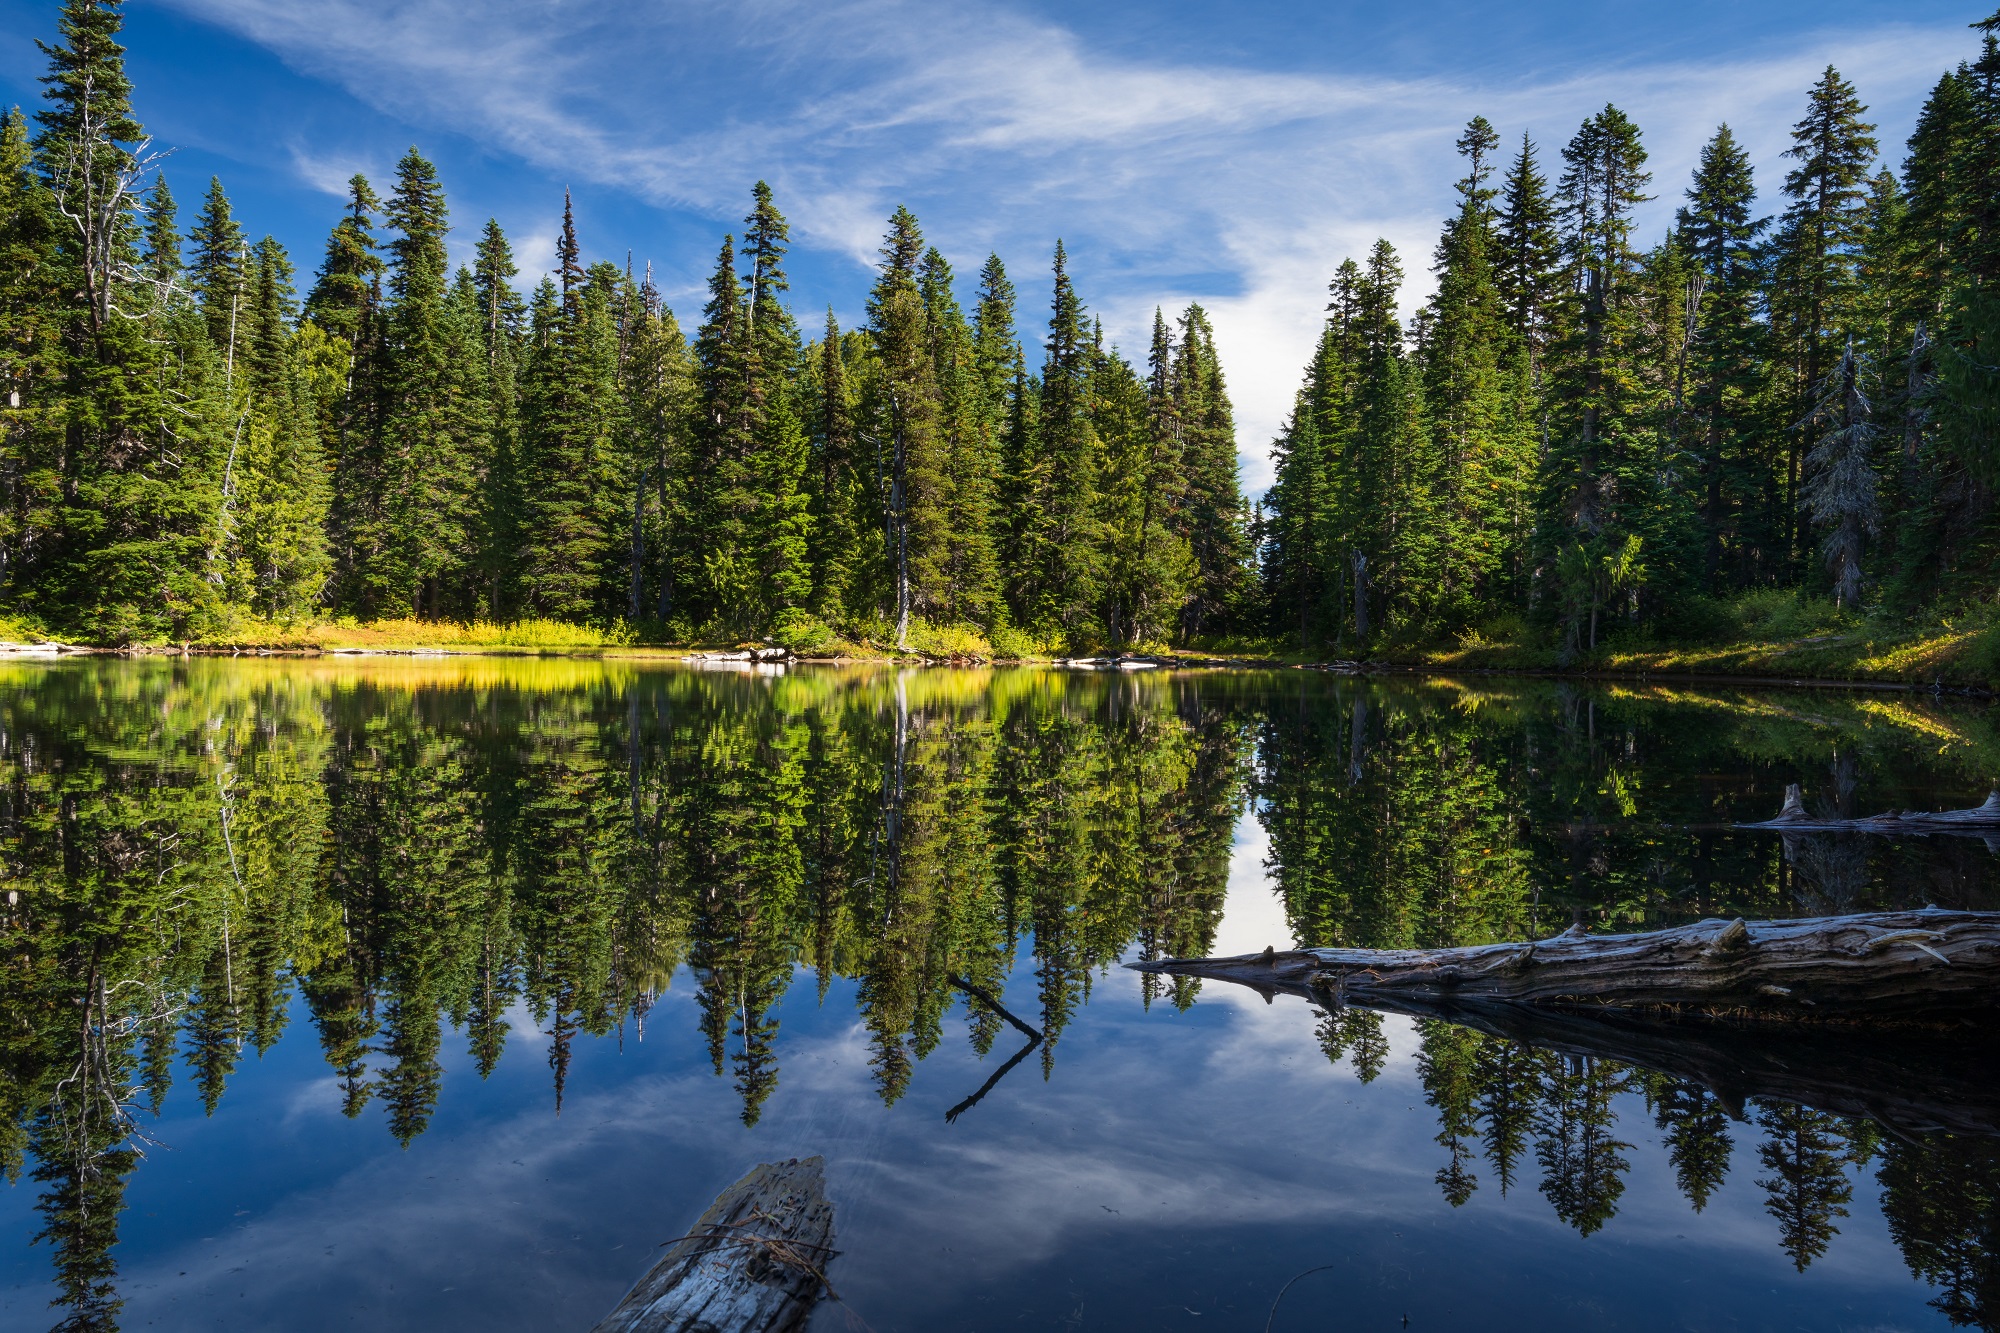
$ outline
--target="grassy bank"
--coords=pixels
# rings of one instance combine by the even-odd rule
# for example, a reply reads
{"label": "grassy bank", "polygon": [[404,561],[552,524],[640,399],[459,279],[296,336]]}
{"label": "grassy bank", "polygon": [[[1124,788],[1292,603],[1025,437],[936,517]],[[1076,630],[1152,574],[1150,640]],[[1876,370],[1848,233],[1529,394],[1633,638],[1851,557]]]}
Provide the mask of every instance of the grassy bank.
{"label": "grassy bank", "polygon": [[[240,620],[226,629],[187,640],[134,644],[95,643],[29,619],[0,616],[0,643],[58,642],[87,647],[158,651],[311,653],[340,651],[656,655],[679,655],[694,651],[743,648],[779,642],[806,655],[880,658],[896,655],[893,627],[873,624],[842,635],[818,626],[755,643],[718,635],[689,635],[681,625],[620,625],[607,627],[550,620],[526,620],[510,623],[433,621],[402,619],[360,621],[350,617],[306,622]],[[919,620],[910,625],[909,652],[931,659],[966,660],[1046,660],[1058,654],[1059,645],[1010,630],[989,635],[972,627],[935,626]]]}
{"label": "grassy bank", "polygon": [[1673,674],[1784,678],[1982,690],[2000,690],[2000,616],[1985,606],[1961,614],[1911,619],[1843,612],[1826,602],[1784,593],[1760,593],[1700,609],[1701,632],[1675,634],[1626,630],[1604,635],[1597,651],[1563,651],[1560,641],[1515,618],[1502,619],[1443,643],[1389,644],[1371,655],[1372,660],[1431,668],[1636,674]]}
{"label": "grassy bank", "polygon": [[349,619],[300,625],[245,624],[201,647],[221,646],[281,650],[318,649],[324,651],[347,649],[390,651],[435,650],[466,652],[507,651],[571,651],[586,652],[645,647],[638,636],[625,629],[611,629],[546,620],[528,620],[510,624],[439,622],[404,619],[361,622]]}
{"label": "grassy bank", "polygon": [[[1726,676],[1795,679],[2000,691],[2000,610],[1980,606],[1959,615],[1912,621],[1842,612],[1828,602],[1772,591],[1699,607],[1683,618],[1697,627],[1672,634],[1623,628],[1605,633],[1597,651],[1566,651],[1550,628],[1507,615],[1449,639],[1377,642],[1365,655],[1337,646],[1303,652],[1275,641],[1233,637],[1178,651],[1185,660],[1304,664],[1338,658],[1444,671],[1480,670],[1575,674]],[[308,623],[241,622],[222,634],[191,642],[194,651],[340,652],[353,651],[661,657],[747,646],[730,639],[693,639],[666,626],[592,626],[540,619],[500,624],[342,618]],[[910,650],[931,661],[1034,663],[1065,655],[1065,644],[1008,630],[989,635],[975,628],[934,626],[918,621],[911,626]],[[822,630],[795,646],[814,656],[879,659],[896,656],[891,627],[879,624],[838,634]],[[64,638],[33,621],[0,617],[0,641],[27,642]],[[140,647],[172,651],[182,645],[161,643]],[[1072,649],[1106,651],[1100,644]]]}

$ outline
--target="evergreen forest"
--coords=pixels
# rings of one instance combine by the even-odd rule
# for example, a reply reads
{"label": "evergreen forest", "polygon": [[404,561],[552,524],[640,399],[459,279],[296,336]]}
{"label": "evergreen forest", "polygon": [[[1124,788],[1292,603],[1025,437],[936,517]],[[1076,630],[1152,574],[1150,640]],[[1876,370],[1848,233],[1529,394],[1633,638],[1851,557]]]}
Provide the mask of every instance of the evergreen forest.
{"label": "evergreen forest", "polygon": [[1056,244],[1043,354],[1031,357],[1017,328],[1017,287],[997,255],[981,263],[971,296],[907,209],[889,218],[862,329],[798,319],[786,303],[789,225],[768,185],[756,184],[741,231],[722,238],[703,307],[682,322],[644,271],[588,258],[565,197],[556,269],[523,298],[508,237],[488,221],[467,267],[448,263],[449,206],[434,166],[412,148],[383,187],[357,175],[310,278],[273,237],[253,241],[219,181],[210,180],[188,225],[133,110],[116,0],[67,0],[49,54],[45,107],[0,121],[0,377],[7,393],[0,447],[0,605],[15,616],[108,643],[217,638],[248,620],[287,622],[319,616],[628,624],[673,641],[767,639],[809,649],[838,631],[887,644],[976,641],[1166,643],[1231,626],[1255,594],[1249,519],[1236,479],[1235,435],[1212,328],[1199,304],[1158,319],[1142,365],[1106,345]]}
{"label": "evergreen forest", "polygon": [[[1981,23],[1978,57],[1940,75],[1898,167],[1884,161],[1861,94],[1831,66],[1805,94],[1781,180],[1760,185],[1734,128],[1718,125],[1687,184],[1654,180],[1640,126],[1613,104],[1589,116],[1557,153],[1475,116],[1458,140],[1457,205],[1431,255],[1435,292],[1406,322],[1397,317],[1405,262],[1386,241],[1340,266],[1330,286],[1327,320],[1276,448],[1277,476],[1257,525],[1266,629],[1308,647],[1534,634],[1569,662],[1597,653],[1609,635],[1722,636],[1740,625],[1731,611],[1815,598],[1840,612],[1906,622],[1922,610],[1990,603],[2000,551],[1993,498],[2000,462],[2000,14]],[[1637,233],[1634,210],[1665,193],[1680,200],[1669,230],[1649,245]]]}
{"label": "evergreen forest", "polygon": [[[1434,293],[1404,319],[1405,258],[1385,242],[1339,266],[1295,405],[1274,448],[1276,483],[1254,508],[1239,488],[1232,409],[1208,313],[1158,311],[1142,360],[1108,344],[1057,241],[1045,300],[1024,300],[997,254],[966,284],[904,208],[889,217],[860,328],[787,305],[789,224],[769,186],[755,185],[740,230],[722,238],[701,309],[670,310],[646,266],[590,259],[565,198],[555,269],[524,294],[508,237],[489,220],[459,268],[446,258],[453,221],[436,168],[413,148],[382,183],[355,176],[321,254],[301,262],[239,220],[220,181],[209,180],[188,220],[134,111],[117,0],[65,0],[55,24],[42,107],[0,120],[0,605],[16,623],[108,643],[227,640],[253,626],[325,620],[590,624],[654,642],[874,643],[953,655],[1248,643],[1355,655],[1425,642],[1535,641],[1572,663],[1617,637],[1725,638],[1771,599],[1890,621],[1984,606],[1995,576],[2000,440],[2000,15],[1981,24],[1974,58],[1938,78],[1898,167],[1885,160],[1860,92],[1831,67],[1805,94],[1781,181],[1759,183],[1733,128],[1718,127],[1685,186],[1653,179],[1640,126],[1607,104],[1554,153],[1475,117],[1461,135],[1457,204],[1431,255]],[[1635,210],[1673,190],[1681,202],[1665,235],[1645,243]]]}

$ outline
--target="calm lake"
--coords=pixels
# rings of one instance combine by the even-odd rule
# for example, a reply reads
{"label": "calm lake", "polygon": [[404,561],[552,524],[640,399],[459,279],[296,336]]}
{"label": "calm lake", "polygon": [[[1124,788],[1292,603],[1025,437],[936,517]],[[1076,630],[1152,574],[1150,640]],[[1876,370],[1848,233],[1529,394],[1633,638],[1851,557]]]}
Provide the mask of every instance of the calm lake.
{"label": "calm lake", "polygon": [[[1895,907],[2000,908],[2000,848],[1980,838],[1876,839],[1731,830],[1776,813],[1788,782],[1817,810],[1855,814],[1977,804],[2000,773],[2000,713],[1912,694],[1241,673],[812,669],[710,672],[613,660],[89,660],[0,670],[0,1328],[588,1330],[724,1185],[761,1160],[824,1154],[840,1250],[816,1330],[1911,1329],[2000,1326],[2000,1083],[1982,1033],[1888,1046],[1861,1033],[1778,1039],[1754,1078],[1689,1034],[1651,1035],[1646,1060],[1613,1058],[1630,1034],[1514,1038],[1429,1016],[1378,1013],[1124,971],[1121,960],[1304,945],[1469,944],[1555,933]],[[1030,1041],[968,990],[984,990],[1045,1039]]]}

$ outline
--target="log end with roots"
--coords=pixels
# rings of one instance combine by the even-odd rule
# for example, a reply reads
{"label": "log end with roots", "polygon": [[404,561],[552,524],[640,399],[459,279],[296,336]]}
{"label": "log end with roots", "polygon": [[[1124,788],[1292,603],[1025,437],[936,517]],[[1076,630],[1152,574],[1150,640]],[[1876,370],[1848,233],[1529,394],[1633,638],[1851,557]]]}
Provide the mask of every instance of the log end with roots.
{"label": "log end with roots", "polygon": [[668,1251],[592,1333],[695,1333],[699,1330],[740,1330],[744,1333],[786,1333],[804,1328],[821,1293],[834,1296],[825,1271],[833,1256],[833,1207],[824,1195],[823,1158],[813,1157],[759,1165],[721,1193],[688,1234],[666,1243]]}

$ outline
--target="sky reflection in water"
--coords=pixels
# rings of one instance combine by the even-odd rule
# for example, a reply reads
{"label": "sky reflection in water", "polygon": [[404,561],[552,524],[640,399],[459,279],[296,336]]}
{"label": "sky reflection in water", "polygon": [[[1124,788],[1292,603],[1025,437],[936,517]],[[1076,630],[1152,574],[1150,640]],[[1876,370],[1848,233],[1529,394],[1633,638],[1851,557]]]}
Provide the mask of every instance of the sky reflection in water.
{"label": "sky reflection in water", "polygon": [[[23,1126],[20,1177],[0,1205],[0,1326],[168,1328],[588,1328],[718,1190],[758,1159],[825,1153],[841,1249],[820,1327],[1259,1329],[1291,1278],[1271,1328],[1417,1328],[1924,1328],[1990,1323],[1996,1153],[1988,1140],[1889,1135],[1857,1121],[1751,1100],[1738,1122],[1706,1091],[1605,1061],[1565,1060],[1432,1021],[1340,1014],[1219,984],[1151,996],[1115,957],[1309,943],[1478,942],[1564,926],[1658,926],[1713,913],[1991,902],[1983,843],[1794,845],[1714,826],[1770,813],[1788,780],[1831,808],[1952,805],[1981,795],[1997,736],[1984,711],[1899,698],[1587,691],[1524,683],[1351,683],[1304,676],[1108,679],[1037,673],[798,673],[781,680],[567,663],[380,664],[71,665],[6,680],[7,1013],[20,1014],[1,1083]],[[78,1013],[94,959],[117,979],[90,1042],[150,1145],[128,1172],[111,1131],[53,1091],[79,1060]],[[1054,1037],[949,1124],[945,1118],[1023,1043],[951,987],[968,976]],[[156,1119],[145,1083],[159,1081],[162,1022],[180,1054]],[[443,1012],[443,1042],[427,1045],[419,1014]]]}

